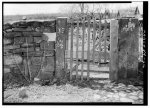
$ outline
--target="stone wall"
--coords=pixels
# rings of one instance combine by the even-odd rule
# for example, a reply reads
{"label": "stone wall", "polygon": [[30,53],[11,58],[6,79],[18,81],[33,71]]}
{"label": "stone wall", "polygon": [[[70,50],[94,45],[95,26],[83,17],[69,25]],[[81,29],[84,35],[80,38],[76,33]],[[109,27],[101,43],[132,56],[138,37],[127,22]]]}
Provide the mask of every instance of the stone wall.
{"label": "stone wall", "polygon": [[138,74],[139,50],[139,43],[140,31],[139,20],[136,18],[122,18],[118,20],[113,20],[111,21],[110,32],[110,54],[111,58],[110,67],[110,78],[112,81],[123,80],[121,79],[137,78]]}
{"label": "stone wall", "polygon": [[3,63],[4,73],[12,72],[15,73],[22,73],[27,79],[31,81],[36,77],[42,79],[49,80],[54,75],[55,67],[55,49],[56,21],[43,21],[37,20],[39,21],[24,21],[16,22],[12,24],[5,24],[3,27],[3,53],[4,61]]}

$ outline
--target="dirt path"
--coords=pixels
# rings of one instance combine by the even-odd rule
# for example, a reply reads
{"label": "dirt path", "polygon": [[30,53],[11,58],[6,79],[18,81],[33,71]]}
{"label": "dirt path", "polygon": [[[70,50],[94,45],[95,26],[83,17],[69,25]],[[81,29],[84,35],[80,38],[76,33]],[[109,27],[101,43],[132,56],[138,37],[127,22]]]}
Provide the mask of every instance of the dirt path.
{"label": "dirt path", "polygon": [[116,85],[108,83],[103,86],[105,87],[99,87],[99,89],[95,90],[94,90],[90,88],[81,88],[78,86],[73,86],[69,84],[58,86],[55,85],[49,86],[32,85],[25,87],[28,97],[23,99],[18,97],[19,91],[20,93],[20,88],[8,89],[4,91],[4,102],[18,102],[29,102],[27,103],[34,102],[130,102],[138,104],[142,104],[143,102],[143,92],[141,88],[132,86],[133,85],[126,86],[123,84]]}

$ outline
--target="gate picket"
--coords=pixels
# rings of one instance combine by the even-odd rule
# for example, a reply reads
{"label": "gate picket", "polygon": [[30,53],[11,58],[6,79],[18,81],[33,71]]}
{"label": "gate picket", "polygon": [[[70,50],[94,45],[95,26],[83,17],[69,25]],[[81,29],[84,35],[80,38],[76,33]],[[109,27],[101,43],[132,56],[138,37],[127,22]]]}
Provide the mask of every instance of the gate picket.
{"label": "gate picket", "polygon": [[78,78],[78,51],[79,39],[79,19],[77,19],[77,30],[76,43],[76,67],[77,65],[76,70],[76,78]]}
{"label": "gate picket", "polygon": [[82,59],[81,72],[81,80],[83,80],[83,72],[84,60],[84,40],[85,28],[85,19],[84,17],[82,24],[82,31],[83,29],[82,34],[83,32],[82,37]]}
{"label": "gate picket", "polygon": [[101,62],[101,17],[100,15],[99,26],[99,66]]}
{"label": "gate picket", "polygon": [[89,74],[90,70],[90,17],[88,17],[88,44],[87,42],[88,46],[87,57],[87,80],[89,80],[90,72]]}
{"label": "gate picket", "polygon": [[71,43],[70,56],[70,80],[72,80],[72,75],[73,61],[73,19],[71,19]]}
{"label": "gate picket", "polygon": [[93,63],[95,63],[95,43],[96,39],[95,41],[96,29],[95,31],[96,27],[96,21],[94,16],[94,18],[93,21],[94,19],[93,24]]}
{"label": "gate picket", "polygon": [[[106,36],[107,24],[106,19],[105,17],[104,28],[104,63],[106,63]],[[106,15],[105,14],[105,16],[106,16]]]}

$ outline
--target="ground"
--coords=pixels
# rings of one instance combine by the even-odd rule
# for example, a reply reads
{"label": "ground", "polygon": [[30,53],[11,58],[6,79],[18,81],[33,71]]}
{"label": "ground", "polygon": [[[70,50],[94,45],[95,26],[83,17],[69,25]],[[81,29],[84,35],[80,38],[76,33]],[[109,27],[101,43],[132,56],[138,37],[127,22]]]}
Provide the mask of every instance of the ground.
{"label": "ground", "polygon": [[125,85],[121,83],[118,84],[112,83],[108,80],[95,80],[95,83],[97,83],[97,85],[93,85],[93,88],[86,86],[82,86],[69,83],[57,86],[56,84],[48,86],[43,86],[35,84],[29,85],[30,86],[25,86],[24,89],[27,95],[27,97],[25,98],[20,98],[19,95],[22,89],[21,87],[17,88],[7,89],[4,91],[4,101],[5,103],[26,102],[28,103],[33,102],[131,102],[134,104],[143,104],[143,89],[141,86]]}

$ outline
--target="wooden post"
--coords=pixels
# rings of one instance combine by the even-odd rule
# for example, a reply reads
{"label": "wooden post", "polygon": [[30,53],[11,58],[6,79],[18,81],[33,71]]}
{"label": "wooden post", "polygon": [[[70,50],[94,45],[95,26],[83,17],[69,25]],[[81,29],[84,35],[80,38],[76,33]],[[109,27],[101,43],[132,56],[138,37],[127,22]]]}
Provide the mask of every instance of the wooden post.
{"label": "wooden post", "polygon": [[65,56],[66,42],[66,38],[68,34],[67,25],[67,18],[65,18],[59,17],[58,19],[57,17],[56,24],[56,42],[55,46],[56,50],[56,73],[55,75],[57,79],[63,79],[65,75],[64,76],[65,71],[64,73],[65,68],[64,70],[65,66]]}
{"label": "wooden post", "polygon": [[111,81],[117,81],[118,79],[118,20],[111,20],[110,25],[110,72],[109,77]]}
{"label": "wooden post", "polygon": [[119,60],[118,75],[119,79],[134,78],[136,78],[138,70],[138,57],[139,51],[138,53],[139,41],[139,24],[138,19],[133,18],[131,19],[119,19],[119,24],[118,22],[119,26],[118,37],[119,38],[118,43],[118,56]]}

